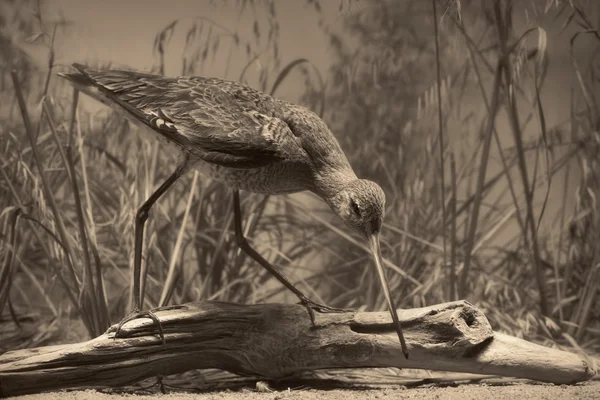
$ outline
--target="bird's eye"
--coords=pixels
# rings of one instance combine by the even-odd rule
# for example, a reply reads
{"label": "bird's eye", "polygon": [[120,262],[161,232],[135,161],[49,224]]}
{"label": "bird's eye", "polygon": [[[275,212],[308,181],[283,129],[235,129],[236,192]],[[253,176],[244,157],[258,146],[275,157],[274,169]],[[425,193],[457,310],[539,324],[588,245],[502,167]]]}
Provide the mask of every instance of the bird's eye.
{"label": "bird's eye", "polygon": [[300,128],[300,127],[297,122],[292,119],[286,119],[285,122],[286,123],[293,134],[294,136],[299,137],[302,135],[302,131]]}
{"label": "bird's eye", "polygon": [[361,211],[359,206],[355,201],[351,199],[350,203],[353,211],[357,216],[359,216],[361,215]]}

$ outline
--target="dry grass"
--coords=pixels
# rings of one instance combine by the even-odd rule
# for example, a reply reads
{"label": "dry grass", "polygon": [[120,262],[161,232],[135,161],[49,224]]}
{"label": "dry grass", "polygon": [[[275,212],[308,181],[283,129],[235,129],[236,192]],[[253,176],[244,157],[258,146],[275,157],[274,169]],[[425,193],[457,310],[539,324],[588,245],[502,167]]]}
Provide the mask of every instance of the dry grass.
{"label": "dry grass", "polygon": [[[491,2],[484,10],[472,2],[438,1],[439,17],[434,27],[430,2],[367,2],[359,13],[345,13],[345,29],[360,45],[357,50],[335,33],[328,32],[336,58],[326,82],[304,58],[283,65],[278,56],[278,17],[274,1],[265,0],[256,15],[265,17],[246,42],[241,34],[200,17],[187,27],[174,20],[156,35],[157,71],[164,71],[164,52],[175,29],[186,29],[184,73],[201,73],[201,65],[233,51],[247,52],[248,65],[261,65],[254,83],[245,68],[239,77],[268,92],[276,92],[293,68],[305,72],[307,93],[304,100],[325,117],[341,141],[358,174],[378,181],[387,193],[387,216],[382,244],[392,290],[400,307],[416,307],[463,297],[483,308],[495,328],[542,342],[596,352],[600,349],[598,294],[600,223],[598,219],[598,85],[593,65],[583,65],[572,55],[578,86],[573,88],[571,118],[565,125],[547,126],[542,100],[547,61],[547,33],[532,21],[523,33],[512,26],[512,1]],[[52,32],[39,38],[48,49],[49,66],[34,67],[17,47],[10,48],[13,66],[2,66],[0,144],[0,308],[4,327],[15,323],[3,333],[2,350],[96,336],[125,314],[131,297],[128,272],[133,249],[133,219],[138,206],[171,171],[174,157],[154,143],[131,134],[129,125],[106,109],[91,113],[76,107],[78,101],[68,86],[53,77]],[[182,178],[155,207],[147,225],[143,267],[145,307],[203,299],[249,302],[281,300],[282,289],[238,249],[233,238],[231,193],[223,186],[191,174]],[[310,296],[333,306],[384,309],[384,300],[365,247],[319,207],[305,207],[294,197],[268,197],[244,194],[245,231],[266,258],[278,266]],[[538,7],[538,19],[551,14],[580,27],[571,44],[584,34],[597,36],[597,28],[587,18],[583,2],[549,2]],[[566,187],[558,216],[543,213],[551,184]],[[501,113],[509,119],[513,142],[502,145],[496,119]],[[22,13],[24,36],[31,34],[42,21]],[[480,113],[463,106],[468,92],[480,93]],[[570,175],[583,171],[575,194],[566,191]],[[523,134],[532,119],[541,126],[534,139]],[[428,45],[438,28],[439,52]],[[565,207],[574,196],[577,209]],[[402,55],[389,50],[404,45]],[[489,172],[494,161],[499,172]],[[554,179],[563,172],[565,182]]]}
{"label": "dry grass", "polygon": [[[456,279],[459,297],[466,298],[485,309],[495,328],[550,344],[572,346],[576,334],[589,352],[598,352],[597,272],[594,243],[597,208],[594,202],[594,155],[581,154],[581,144],[595,141],[591,121],[597,121],[595,66],[586,66],[587,75],[579,74],[575,55],[573,73],[578,76],[579,87],[573,89],[573,102],[572,121],[548,127],[542,100],[548,63],[547,43],[550,39],[541,24],[544,19],[558,18],[563,25],[579,26],[581,31],[593,36],[596,28],[584,16],[596,9],[589,2],[527,2],[536,17],[522,31],[513,25],[515,3],[508,1],[492,2],[488,5],[454,1],[438,3],[443,9],[439,27],[441,42],[438,56],[432,44],[435,27],[431,18],[433,7],[427,2],[380,3],[348,18],[346,25],[359,42],[358,50],[349,47],[333,32],[330,39],[338,57],[327,93],[328,117],[336,132],[344,132],[341,140],[359,174],[370,176],[384,185],[388,198],[384,255],[411,279],[405,279],[400,272],[391,278],[392,291],[401,307],[412,307],[451,299]],[[328,246],[337,253],[325,268],[341,272],[350,278],[345,288],[331,288],[342,299],[352,298],[351,306],[383,307],[382,297],[368,267],[357,274],[354,260],[366,265],[361,248],[348,249],[349,239],[335,232]],[[562,204],[568,204],[567,197],[577,196],[579,212],[562,206],[557,217],[546,213],[551,185],[562,185],[554,177],[571,169],[578,159],[587,178],[578,188],[579,194],[565,192]],[[579,235],[577,253],[566,244],[574,242],[572,225],[585,226],[586,232]],[[498,119],[508,119],[512,141],[500,137]],[[389,51],[403,34],[411,38],[399,54]],[[466,106],[478,90],[483,113]],[[433,63],[440,63],[445,74],[436,80]],[[539,127],[536,137],[523,133],[535,122]],[[455,164],[443,174],[438,153],[442,150],[443,165]],[[450,263],[445,262],[445,238],[450,244]],[[361,288],[348,297],[346,288]],[[443,111],[441,128],[437,113]],[[596,148],[586,144],[586,153]],[[491,164],[499,172],[489,173]],[[371,139],[364,142],[365,131]]]}

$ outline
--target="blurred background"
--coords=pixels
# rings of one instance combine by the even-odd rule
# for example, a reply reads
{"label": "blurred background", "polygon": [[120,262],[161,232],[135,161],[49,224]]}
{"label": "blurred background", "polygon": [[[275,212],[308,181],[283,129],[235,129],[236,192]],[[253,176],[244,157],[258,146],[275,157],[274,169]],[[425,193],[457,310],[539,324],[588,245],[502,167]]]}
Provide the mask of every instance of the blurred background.
{"label": "blurred background", "polygon": [[[0,351],[84,340],[99,335],[129,312],[134,215],[137,209],[174,168],[175,155],[155,141],[136,134],[136,129],[112,110],[82,95],[74,112],[72,88],[54,73],[69,71],[72,61],[103,68],[125,68],[171,75],[203,75],[241,81],[283,99],[308,106],[323,117],[337,137],[359,176],[377,181],[386,191],[387,205],[382,246],[393,295],[400,309],[465,299],[484,310],[494,329],[544,344],[596,355],[600,348],[600,267],[599,172],[600,4],[596,1],[529,0],[515,1],[440,0],[435,2],[419,0],[193,0],[132,2],[77,0],[0,0]],[[153,209],[147,225],[143,276],[146,308],[206,299],[245,303],[297,301],[237,247],[234,240],[230,189],[192,172],[178,181]],[[368,252],[317,197],[306,193],[273,197],[242,193],[245,232],[254,246],[312,299],[332,306],[385,311],[385,302]],[[27,133],[10,71],[17,71],[17,85],[24,94],[31,125]]]}

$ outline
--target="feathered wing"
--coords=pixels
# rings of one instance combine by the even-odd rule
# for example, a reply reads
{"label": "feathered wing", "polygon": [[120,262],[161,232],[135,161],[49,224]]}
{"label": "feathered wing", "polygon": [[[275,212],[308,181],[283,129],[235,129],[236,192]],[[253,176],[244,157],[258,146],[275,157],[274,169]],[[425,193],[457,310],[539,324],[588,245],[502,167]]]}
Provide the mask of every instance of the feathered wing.
{"label": "feathered wing", "polygon": [[256,168],[282,160],[294,144],[295,139],[287,124],[275,116],[276,101],[270,97],[238,83],[215,79],[195,77],[168,78],[156,75],[122,70],[95,70],[79,64],[72,64],[80,73],[62,75],[81,90],[106,103],[114,102],[127,111],[130,115],[188,151],[208,162],[233,168]]}

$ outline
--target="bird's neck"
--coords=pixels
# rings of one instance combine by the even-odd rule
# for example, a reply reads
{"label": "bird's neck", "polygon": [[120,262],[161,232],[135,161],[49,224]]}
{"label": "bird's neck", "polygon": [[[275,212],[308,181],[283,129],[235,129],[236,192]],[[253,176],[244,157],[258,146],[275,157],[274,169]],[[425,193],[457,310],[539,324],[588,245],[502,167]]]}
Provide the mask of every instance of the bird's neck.
{"label": "bird's neck", "polygon": [[322,198],[327,201],[333,198],[350,183],[358,179],[352,168],[341,170],[338,169],[319,174],[315,180],[315,187],[313,191]]}

